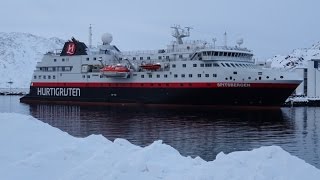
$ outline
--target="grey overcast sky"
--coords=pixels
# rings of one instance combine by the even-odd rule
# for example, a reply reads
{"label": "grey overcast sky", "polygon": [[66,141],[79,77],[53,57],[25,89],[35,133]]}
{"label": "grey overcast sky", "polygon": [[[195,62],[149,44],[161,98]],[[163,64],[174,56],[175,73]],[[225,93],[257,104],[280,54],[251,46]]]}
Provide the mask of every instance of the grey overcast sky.
{"label": "grey overcast sky", "polygon": [[76,0],[1,0],[0,12],[1,32],[25,32],[46,37],[56,37],[68,39],[72,36],[87,43],[88,39],[88,30],[89,24],[93,24],[93,44],[100,42],[100,37],[106,31],[113,35],[113,42],[122,50],[141,50],[165,48],[168,43],[172,41],[170,25],[178,24],[193,27],[190,39],[198,39],[210,41],[214,36],[218,39],[217,44],[223,44],[223,32],[228,32],[228,45],[235,45],[237,38],[244,38],[244,45],[253,51],[258,58],[263,59],[279,54],[286,54],[297,48],[309,47],[320,40],[320,0],[194,0]]}

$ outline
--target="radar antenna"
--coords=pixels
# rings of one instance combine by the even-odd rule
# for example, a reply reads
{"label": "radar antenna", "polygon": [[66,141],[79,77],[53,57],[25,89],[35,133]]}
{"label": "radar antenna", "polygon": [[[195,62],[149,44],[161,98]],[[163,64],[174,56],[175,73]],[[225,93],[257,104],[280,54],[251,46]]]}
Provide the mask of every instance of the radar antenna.
{"label": "radar antenna", "polygon": [[241,39],[238,39],[236,43],[237,43],[239,47],[244,43],[244,42],[243,38],[239,38]]}
{"label": "radar antenna", "polygon": [[182,29],[179,25],[175,25],[171,27],[173,29],[172,36],[175,37],[178,44],[183,44],[182,38],[187,37],[191,36],[190,35],[190,29],[192,29],[192,27],[185,27],[185,29]]}

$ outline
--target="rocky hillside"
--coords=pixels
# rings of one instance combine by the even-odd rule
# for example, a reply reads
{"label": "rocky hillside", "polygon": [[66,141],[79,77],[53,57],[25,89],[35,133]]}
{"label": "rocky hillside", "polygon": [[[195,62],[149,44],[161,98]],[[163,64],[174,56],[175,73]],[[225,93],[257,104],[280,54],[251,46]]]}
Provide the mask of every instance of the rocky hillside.
{"label": "rocky hillside", "polygon": [[320,42],[319,42],[317,43],[316,43],[309,48],[296,49],[291,52],[290,54],[286,55],[277,55],[272,58],[268,59],[267,62],[268,65],[274,68],[278,68],[289,69],[297,67],[306,67],[309,60],[317,58],[320,58]]}

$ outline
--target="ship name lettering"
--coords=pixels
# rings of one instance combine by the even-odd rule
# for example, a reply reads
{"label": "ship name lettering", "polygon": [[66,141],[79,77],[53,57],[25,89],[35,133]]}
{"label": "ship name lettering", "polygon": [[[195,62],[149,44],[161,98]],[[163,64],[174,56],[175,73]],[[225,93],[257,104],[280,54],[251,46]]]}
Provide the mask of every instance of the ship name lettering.
{"label": "ship name lettering", "polygon": [[80,88],[37,88],[37,95],[40,96],[60,96],[69,97],[67,96],[75,97],[79,97],[80,95]]}
{"label": "ship name lettering", "polygon": [[250,83],[217,83],[217,87],[242,87],[247,88],[245,87],[250,87]]}

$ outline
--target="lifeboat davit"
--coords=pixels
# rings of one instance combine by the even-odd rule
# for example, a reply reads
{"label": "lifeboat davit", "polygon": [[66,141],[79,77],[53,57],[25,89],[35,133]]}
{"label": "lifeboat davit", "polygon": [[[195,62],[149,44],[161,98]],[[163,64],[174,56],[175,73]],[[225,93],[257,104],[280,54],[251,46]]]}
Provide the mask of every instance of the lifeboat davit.
{"label": "lifeboat davit", "polygon": [[157,63],[153,64],[154,63],[150,63],[146,64],[140,65],[141,68],[148,70],[152,70],[153,71],[157,70],[161,68],[161,64]]}
{"label": "lifeboat davit", "polygon": [[128,78],[130,73],[130,71],[126,66],[119,64],[115,65],[108,65],[103,68],[100,70],[103,75],[107,77],[114,78]]}

